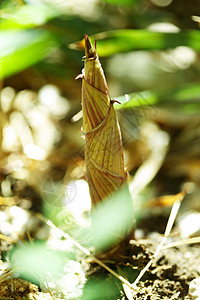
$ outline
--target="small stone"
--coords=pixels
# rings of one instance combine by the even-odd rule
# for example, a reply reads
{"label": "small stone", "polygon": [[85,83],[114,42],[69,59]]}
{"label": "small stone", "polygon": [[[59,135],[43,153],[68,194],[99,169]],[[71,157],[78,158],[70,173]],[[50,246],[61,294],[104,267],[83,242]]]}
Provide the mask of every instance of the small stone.
{"label": "small stone", "polygon": [[200,300],[200,278],[197,278],[195,279],[190,282],[189,289],[189,294],[191,298],[191,299]]}

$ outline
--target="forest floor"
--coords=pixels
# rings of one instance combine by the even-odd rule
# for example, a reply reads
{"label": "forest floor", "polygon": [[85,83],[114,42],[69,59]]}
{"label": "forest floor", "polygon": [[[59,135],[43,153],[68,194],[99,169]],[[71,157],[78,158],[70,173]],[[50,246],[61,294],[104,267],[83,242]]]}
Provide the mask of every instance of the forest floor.
{"label": "forest floor", "polygon": [[[199,244],[187,244],[183,241],[182,245],[177,245],[181,239],[176,224],[171,234],[168,239],[167,243],[163,246],[158,255],[153,261],[151,265],[137,285],[137,290],[127,289],[118,279],[114,277],[106,270],[86,257],[82,264],[86,278],[81,296],[70,297],[70,292],[67,297],[62,295],[62,291],[56,293],[51,288],[47,289],[42,288],[37,285],[22,279],[16,275],[9,277],[9,273],[4,272],[4,278],[1,276],[0,293],[0,299],[82,299],[86,300],[99,299],[110,300],[119,299],[123,300],[128,299],[154,300],[165,299],[178,300],[198,299],[193,295],[198,295],[198,291],[189,290],[190,283],[195,279],[200,277],[200,248]],[[137,228],[136,232],[143,232],[143,238],[131,239],[123,244],[123,255],[120,251],[120,246],[116,253],[118,256],[117,262],[112,260],[112,258],[102,260],[103,262],[120,275],[129,280],[129,282],[133,282],[139,273],[154,256],[157,248],[163,237],[162,233],[167,221],[165,216],[152,216],[141,221]],[[1,262],[1,269],[8,263],[8,259],[6,259],[6,255],[13,246],[8,236],[7,241],[2,235],[1,239],[0,250],[2,259]],[[41,223],[37,222],[37,230],[41,229]],[[94,295],[94,282],[96,287]],[[7,208],[1,211],[6,212]],[[37,219],[37,215],[32,217]],[[104,278],[103,283],[100,278]],[[46,231],[48,227],[44,227]],[[20,240],[20,232],[18,237]],[[17,243],[21,242],[18,239]]]}

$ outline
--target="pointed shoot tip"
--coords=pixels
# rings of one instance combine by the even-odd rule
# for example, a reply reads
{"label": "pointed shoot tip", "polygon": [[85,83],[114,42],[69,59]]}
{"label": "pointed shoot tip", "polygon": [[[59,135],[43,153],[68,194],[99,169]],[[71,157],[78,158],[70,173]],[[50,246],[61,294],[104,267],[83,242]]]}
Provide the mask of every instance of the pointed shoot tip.
{"label": "pointed shoot tip", "polygon": [[89,37],[85,34],[85,51],[86,59],[91,58],[96,58],[96,49],[95,51],[90,41]]}

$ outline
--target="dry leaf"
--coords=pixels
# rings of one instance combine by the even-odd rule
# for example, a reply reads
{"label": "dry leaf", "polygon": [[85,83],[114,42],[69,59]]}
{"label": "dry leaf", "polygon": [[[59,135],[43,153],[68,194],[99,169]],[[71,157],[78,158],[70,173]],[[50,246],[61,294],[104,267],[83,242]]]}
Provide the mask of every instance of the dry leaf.
{"label": "dry leaf", "polygon": [[151,199],[147,204],[147,207],[152,207],[161,206],[168,207],[172,205],[177,201],[182,201],[183,199],[190,189],[190,184],[186,185],[182,191],[174,195],[165,195],[155,198]]}

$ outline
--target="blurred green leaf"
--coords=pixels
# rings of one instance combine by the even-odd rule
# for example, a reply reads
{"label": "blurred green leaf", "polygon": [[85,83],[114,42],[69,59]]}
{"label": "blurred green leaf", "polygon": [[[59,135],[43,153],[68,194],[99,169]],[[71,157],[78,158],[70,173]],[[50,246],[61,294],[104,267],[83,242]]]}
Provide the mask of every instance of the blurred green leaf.
{"label": "blurred green leaf", "polygon": [[147,106],[155,104],[158,102],[158,97],[156,94],[156,93],[148,91],[142,91],[138,93],[136,93],[126,94],[122,96],[116,97],[115,100],[119,101],[119,103],[115,102],[114,105],[115,109],[118,110],[128,108],[144,106]]}
{"label": "blurred green leaf", "polygon": [[[97,41],[97,51],[100,57],[106,56],[110,56],[117,53],[130,51],[137,50],[164,50],[180,46],[186,46],[190,47],[195,50],[200,51],[200,32],[196,30],[183,31],[176,33],[167,33],[155,32],[147,30],[133,30],[125,29],[123,30],[119,30],[104,32],[94,35],[90,37],[93,44],[96,39]],[[79,49],[84,47],[84,41],[82,40],[79,42],[71,45],[72,48]]]}
{"label": "blurred green leaf", "polygon": [[38,279],[45,275],[48,272],[55,273],[59,272],[60,274],[63,270],[63,268],[65,261],[65,256],[63,252],[51,249],[43,242],[35,242],[32,244],[28,243],[22,247],[18,246],[13,249],[11,255],[11,259],[12,267],[25,278],[28,280],[33,281],[37,278]]}
{"label": "blurred green leaf", "polygon": [[199,101],[200,93],[200,88],[199,84],[190,84],[185,86],[179,86],[178,88],[157,90],[155,91],[143,91],[136,93],[127,94],[123,96],[118,97],[114,98],[122,104],[115,103],[114,106],[116,110],[133,108],[143,106],[162,105],[162,106],[167,105],[168,108],[172,107],[175,110],[181,110],[189,114],[194,113],[200,112],[200,99]]}
{"label": "blurred green leaf", "polygon": [[130,231],[133,225],[134,219],[137,216],[133,208],[133,201],[130,195],[129,189],[127,184],[123,184],[125,185],[111,197],[99,204],[92,212],[92,224],[93,240],[96,250],[103,250],[111,246],[126,236]]}
{"label": "blurred green leaf", "polygon": [[0,78],[5,78],[25,69],[31,66],[40,61],[50,53],[58,44],[58,39],[48,31],[40,29],[34,30],[4,30],[0,32],[0,38],[1,42],[0,47],[0,55],[1,65],[0,74]]}
{"label": "blurred green leaf", "polygon": [[1,18],[2,18],[0,22],[1,29],[6,29],[11,28],[15,29],[20,28],[30,28],[35,27],[41,25],[45,23],[51,19],[62,14],[55,8],[41,3],[37,5],[24,5],[17,7],[19,8],[13,7],[14,8],[4,9],[1,13]]}
{"label": "blurred green leaf", "polygon": [[102,276],[100,277],[92,278],[87,281],[84,287],[83,294],[81,298],[81,300],[98,300],[105,299],[103,300],[113,299],[111,300],[119,299],[121,298],[120,291],[120,289],[121,285],[119,285],[119,281],[115,281],[117,280],[112,276],[107,277],[103,278]]}
{"label": "blurred green leaf", "polygon": [[127,5],[132,4],[138,1],[136,0],[103,0],[103,2],[105,2],[109,3],[113,5]]}

